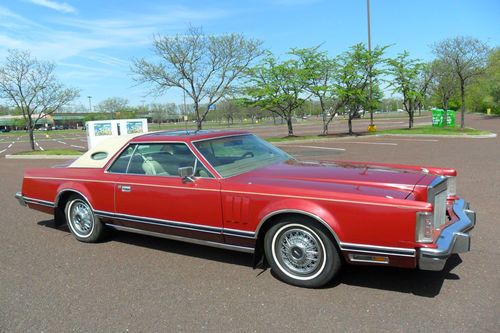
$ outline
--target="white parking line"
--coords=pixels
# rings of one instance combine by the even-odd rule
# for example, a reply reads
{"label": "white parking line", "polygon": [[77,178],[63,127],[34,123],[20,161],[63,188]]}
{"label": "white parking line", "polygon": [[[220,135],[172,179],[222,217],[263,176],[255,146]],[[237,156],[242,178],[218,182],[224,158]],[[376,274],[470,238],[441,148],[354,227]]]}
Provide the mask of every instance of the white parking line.
{"label": "white parking line", "polygon": [[39,143],[35,141],[35,145],[42,151],[46,150],[45,149],[39,145]]}
{"label": "white parking line", "polygon": [[293,147],[306,148],[315,149],[332,150],[340,151],[344,151],[347,149],[341,148],[325,147],[317,146],[313,146],[295,145],[288,145],[286,146]]}
{"label": "white parking line", "polygon": [[13,143],[9,144],[11,145],[8,145],[7,149],[11,148],[13,145]]}
{"label": "white parking line", "polygon": [[387,145],[395,146],[399,145],[396,143],[378,142],[353,142],[339,141],[338,144],[344,143],[353,144],[360,144],[377,145]]}
{"label": "white parking line", "polygon": [[83,149],[85,149],[85,147],[76,145],[69,145],[72,147]]}
{"label": "white parking line", "polygon": [[62,141],[57,140],[59,141],[56,142],[66,145],[67,145],[67,143]]}

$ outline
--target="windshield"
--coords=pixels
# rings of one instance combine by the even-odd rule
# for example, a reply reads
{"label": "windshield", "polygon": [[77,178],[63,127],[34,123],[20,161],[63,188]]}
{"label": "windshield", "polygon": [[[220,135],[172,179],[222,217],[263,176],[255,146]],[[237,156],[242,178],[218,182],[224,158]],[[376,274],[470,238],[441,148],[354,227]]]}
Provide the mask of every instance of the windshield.
{"label": "windshield", "polygon": [[291,156],[254,135],[248,134],[214,139],[195,142],[194,145],[205,158],[216,170],[224,178],[239,174],[269,165],[292,159]]}

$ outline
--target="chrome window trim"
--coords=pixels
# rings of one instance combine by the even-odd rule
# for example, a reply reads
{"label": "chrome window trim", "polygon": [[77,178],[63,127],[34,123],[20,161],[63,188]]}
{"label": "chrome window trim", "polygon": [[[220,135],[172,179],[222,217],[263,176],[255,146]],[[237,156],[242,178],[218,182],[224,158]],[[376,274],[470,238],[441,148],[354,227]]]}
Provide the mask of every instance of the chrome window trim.
{"label": "chrome window trim", "polygon": [[[130,157],[127,163],[127,166],[125,170],[125,174],[128,174],[128,172],[132,159],[136,152],[139,145],[135,143],[134,148]],[[110,169],[112,166],[113,165],[110,165]],[[118,155],[117,160],[119,157]]]}
{"label": "chrome window trim", "polygon": [[[210,170],[198,157],[191,147],[184,141],[141,141],[139,142],[128,142],[110,161],[106,167],[104,173],[111,174],[124,175],[145,176],[152,177],[150,176],[157,177],[162,177],[179,178],[179,176],[173,175],[160,175],[162,176],[155,175],[135,174],[131,173],[127,173],[130,164],[131,158],[130,159],[125,173],[117,172],[113,172],[109,171],[114,162],[118,159],[122,152],[132,145],[136,145],[133,152],[134,154],[140,144],[173,144],[171,143],[179,144],[183,144],[188,147],[188,148],[197,160],[199,160],[212,177],[195,177],[196,179],[200,178],[207,179],[217,179]],[[197,152],[202,156],[205,157],[201,153]]]}
{"label": "chrome window trim", "polygon": [[237,136],[250,135],[255,136],[254,134],[246,132],[242,132],[244,133],[232,134],[228,135],[211,137],[207,138],[192,140],[189,141],[192,143],[211,140],[217,139],[221,139],[224,138]]}

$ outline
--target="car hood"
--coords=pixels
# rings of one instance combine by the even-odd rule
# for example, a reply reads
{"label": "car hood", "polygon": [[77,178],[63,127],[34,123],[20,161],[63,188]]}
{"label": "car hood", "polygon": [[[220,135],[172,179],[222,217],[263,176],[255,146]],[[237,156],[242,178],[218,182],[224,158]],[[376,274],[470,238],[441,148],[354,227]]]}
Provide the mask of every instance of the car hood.
{"label": "car hood", "polygon": [[255,185],[267,185],[275,187],[318,190],[320,191],[377,196],[400,199],[405,199],[411,194],[416,185],[426,174],[420,171],[404,169],[394,167],[344,162],[300,162],[293,160],[283,162],[257,169],[235,177],[234,181],[249,182]]}

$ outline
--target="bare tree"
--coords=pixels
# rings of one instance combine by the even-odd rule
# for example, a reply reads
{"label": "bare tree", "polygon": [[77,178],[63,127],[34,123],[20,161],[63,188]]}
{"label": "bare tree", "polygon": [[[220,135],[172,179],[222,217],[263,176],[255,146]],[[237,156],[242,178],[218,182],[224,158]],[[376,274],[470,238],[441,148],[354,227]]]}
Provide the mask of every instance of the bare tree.
{"label": "bare tree", "polygon": [[110,97],[100,102],[96,107],[96,109],[100,112],[107,113],[110,115],[111,119],[115,118],[118,112],[124,111],[127,109],[128,105],[128,100],[124,98],[118,97]]}
{"label": "bare tree", "polygon": [[448,66],[440,60],[435,60],[433,65],[435,69],[435,76],[432,82],[432,88],[434,95],[438,97],[441,104],[444,110],[444,126],[447,126],[447,117],[448,119],[447,111],[449,108],[449,103],[450,99],[454,96],[458,89],[458,85],[455,79],[453,69]]}
{"label": "bare tree", "polygon": [[422,69],[418,77],[417,81],[417,88],[420,97],[417,101],[416,106],[419,112],[419,117],[421,114],[421,110],[425,107],[425,103],[428,99],[430,92],[430,88],[433,80],[436,74],[436,68],[434,62],[432,62],[422,64]]}
{"label": "bare tree", "polygon": [[6,99],[13,103],[21,112],[25,120],[29,135],[30,142],[32,150],[35,150],[34,139],[34,130],[38,121],[43,118],[54,113],[72,101],[79,96],[79,90],[71,88],[65,88],[56,78],[54,74],[55,68],[54,63],[42,61],[32,58],[29,51],[9,50],[4,64],[0,68],[0,98]]}
{"label": "bare tree", "polygon": [[231,34],[216,36],[204,34],[201,28],[190,27],[185,34],[173,36],[155,36],[153,44],[153,49],[156,55],[162,60],[157,64],[144,59],[137,59],[133,61],[132,70],[136,75],[135,79],[139,83],[152,84],[155,93],[161,93],[170,88],[180,88],[188,97],[192,99],[197,122],[197,128],[201,130],[202,124],[213,105],[231,92],[232,86],[254,59],[262,54],[260,41],[249,39],[240,34]]}
{"label": "bare tree", "polygon": [[[164,104],[156,103],[152,103],[149,108],[151,111],[152,117],[152,121],[158,123],[158,127],[160,127],[160,124],[167,120],[173,116],[178,116],[177,112],[177,108],[175,103],[168,103]],[[179,117],[176,118],[180,119]]]}
{"label": "bare tree", "polygon": [[461,128],[464,129],[465,98],[466,88],[474,78],[480,75],[484,72],[488,56],[490,50],[488,46],[479,40],[474,38],[460,36],[450,39],[446,39],[432,45],[433,51],[437,58],[452,69],[459,81],[461,98]]}

